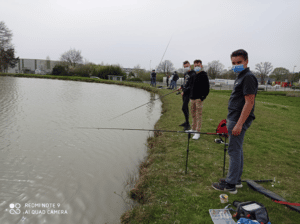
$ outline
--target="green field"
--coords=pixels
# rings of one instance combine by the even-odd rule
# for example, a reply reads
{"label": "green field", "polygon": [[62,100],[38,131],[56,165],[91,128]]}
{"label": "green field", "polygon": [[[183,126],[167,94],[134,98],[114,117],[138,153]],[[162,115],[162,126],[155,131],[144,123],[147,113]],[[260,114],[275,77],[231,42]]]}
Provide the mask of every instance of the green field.
{"label": "green field", "polygon": [[[215,136],[204,135],[198,140],[191,140],[187,176],[185,172],[187,141],[187,134],[158,132],[148,139],[148,158],[140,166],[140,177],[130,195],[141,203],[121,216],[122,223],[180,223],[184,224],[191,223],[213,223],[209,214],[209,209],[217,209],[224,208],[226,204],[221,204],[218,196],[222,193],[213,189],[210,185],[223,176],[223,164],[224,146],[214,143]],[[244,168],[243,179],[275,179],[276,183],[260,183],[264,188],[268,189],[281,196],[290,202],[300,202],[300,107],[300,97],[288,97],[286,92],[258,92],[256,99],[255,113],[256,118],[246,133],[244,141]],[[289,224],[300,223],[300,214],[272,201],[263,195],[250,189],[244,182],[244,187],[235,195],[228,194],[230,205],[234,201],[256,201],[266,206],[272,224]],[[211,91],[203,105],[203,119],[201,132],[214,132],[220,121],[226,117],[228,101],[231,91]],[[178,125],[185,121],[181,110],[182,100],[180,95],[171,94],[162,98],[163,104],[161,119],[156,124],[155,129],[172,130],[183,130]],[[17,74],[12,76],[73,80],[77,81],[96,82],[124,85],[145,89],[163,95],[171,92],[169,90],[160,90],[145,84],[122,82],[76,77],[61,77]],[[228,168],[229,156],[226,160],[226,168]]]}

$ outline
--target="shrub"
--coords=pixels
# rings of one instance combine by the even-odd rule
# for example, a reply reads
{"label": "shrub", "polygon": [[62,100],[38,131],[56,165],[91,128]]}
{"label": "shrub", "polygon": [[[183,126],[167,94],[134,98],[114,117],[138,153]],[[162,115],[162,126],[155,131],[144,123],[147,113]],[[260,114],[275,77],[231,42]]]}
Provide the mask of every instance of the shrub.
{"label": "shrub", "polygon": [[90,77],[92,74],[93,68],[94,70],[94,65],[90,63],[89,64],[81,65],[79,65],[73,68],[70,68],[69,75],[73,76]]}
{"label": "shrub", "polygon": [[131,71],[128,76],[131,77],[135,77],[134,73]]}
{"label": "shrub", "polygon": [[69,75],[65,66],[61,65],[55,65],[55,66],[52,71],[52,75],[63,76],[67,76]]}
{"label": "shrub", "polygon": [[102,79],[108,79],[108,75],[122,76],[122,79],[125,80],[126,80],[126,76],[127,76],[125,72],[118,66],[115,66],[112,65],[108,66],[96,66],[93,71],[92,74],[94,76],[96,76]]}
{"label": "shrub", "polygon": [[150,72],[145,72],[141,71],[143,72],[139,72],[139,74],[137,74],[138,78],[139,78],[144,81],[150,81],[151,80],[150,76]]}

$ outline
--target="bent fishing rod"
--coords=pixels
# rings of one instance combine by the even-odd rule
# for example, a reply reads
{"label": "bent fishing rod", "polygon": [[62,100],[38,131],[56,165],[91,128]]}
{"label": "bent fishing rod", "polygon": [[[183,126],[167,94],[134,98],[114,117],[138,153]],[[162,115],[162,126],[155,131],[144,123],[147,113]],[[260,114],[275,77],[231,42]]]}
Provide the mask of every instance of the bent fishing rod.
{"label": "bent fishing rod", "polygon": [[124,113],[113,118],[108,121],[110,121],[121,116],[123,116],[123,115],[128,113],[141,107],[153,102],[154,101],[162,98],[168,95],[176,92],[177,91],[179,90],[175,90],[162,96],[156,99],[152,100],[151,100],[148,102],[139,106]]}
{"label": "bent fishing rod", "polygon": [[162,61],[167,50],[173,36],[174,35],[172,35],[167,46],[165,51],[160,62],[160,65]]}

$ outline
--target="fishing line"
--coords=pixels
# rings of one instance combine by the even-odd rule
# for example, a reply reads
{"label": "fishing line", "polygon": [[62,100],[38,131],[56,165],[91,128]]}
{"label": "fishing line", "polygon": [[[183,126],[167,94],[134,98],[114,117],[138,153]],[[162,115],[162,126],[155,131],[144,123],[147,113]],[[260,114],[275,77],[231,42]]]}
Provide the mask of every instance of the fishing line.
{"label": "fishing line", "polygon": [[128,113],[141,107],[153,102],[154,101],[162,98],[163,97],[173,93],[179,90],[174,90],[176,91],[173,91],[162,96],[156,99],[150,101],[137,107],[126,112],[113,118],[108,121],[110,121],[123,115]]}
{"label": "fishing line", "polygon": [[[110,121],[121,116],[134,110],[139,108],[152,102],[156,100],[160,99],[165,96],[175,92],[178,90],[176,90],[172,92],[164,95],[154,100],[152,100],[146,103],[135,108],[120,115],[109,120]],[[163,55],[160,63],[161,63],[167,50],[173,36],[174,35],[172,35],[169,41],[165,51]]]}

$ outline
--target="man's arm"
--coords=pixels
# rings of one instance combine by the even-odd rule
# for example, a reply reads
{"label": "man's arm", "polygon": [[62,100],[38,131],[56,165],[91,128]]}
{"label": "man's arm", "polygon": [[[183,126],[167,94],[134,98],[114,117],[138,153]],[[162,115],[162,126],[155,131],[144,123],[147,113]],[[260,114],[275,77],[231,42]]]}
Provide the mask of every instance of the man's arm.
{"label": "man's arm", "polygon": [[255,94],[249,94],[244,96],[245,98],[245,104],[242,110],[241,114],[237,123],[233,129],[232,131],[232,135],[238,136],[241,133],[242,127],[245,122],[249,116],[250,113],[254,105],[255,99]]}

